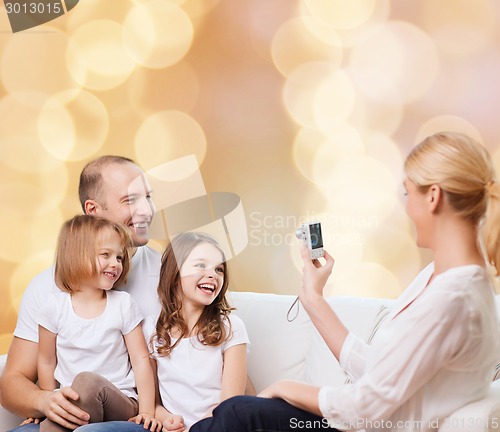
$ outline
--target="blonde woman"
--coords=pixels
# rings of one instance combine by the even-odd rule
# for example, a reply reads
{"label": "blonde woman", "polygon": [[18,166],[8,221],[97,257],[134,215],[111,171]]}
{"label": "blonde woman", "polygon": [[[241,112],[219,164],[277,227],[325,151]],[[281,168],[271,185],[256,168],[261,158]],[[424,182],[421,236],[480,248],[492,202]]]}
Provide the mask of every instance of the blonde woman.
{"label": "blonde woman", "polygon": [[406,209],[415,226],[417,246],[433,250],[434,261],[420,273],[395,304],[370,345],[348,331],[321,295],[335,260],[325,252],[325,265],[309,259],[307,250],[303,248],[303,285],[299,296],[312,321],[343,368],[353,380],[353,384],[336,387],[318,387],[294,381],[279,381],[267,388],[257,398],[237,397],[224,402],[214,411],[212,419],[205,419],[191,427],[191,432],[210,432],[326,430],[330,426],[339,430],[359,430],[436,431],[440,420],[467,404],[485,396],[493,373],[498,351],[498,329],[492,277],[488,267],[492,266],[496,274],[500,275],[500,186],[496,181],[491,159],[483,147],[468,137],[457,133],[445,132],[428,137],[410,153],[405,164]]}

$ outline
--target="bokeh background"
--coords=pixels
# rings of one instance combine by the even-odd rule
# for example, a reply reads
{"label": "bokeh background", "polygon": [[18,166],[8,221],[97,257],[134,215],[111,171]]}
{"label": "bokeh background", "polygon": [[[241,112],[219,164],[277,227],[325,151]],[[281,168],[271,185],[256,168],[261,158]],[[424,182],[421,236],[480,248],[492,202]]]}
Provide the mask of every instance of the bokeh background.
{"label": "bokeh background", "polygon": [[[296,294],[300,284],[300,263],[294,231],[299,223],[315,219],[322,220],[326,248],[337,258],[334,273],[326,289],[332,295],[396,297],[431,256],[415,247],[413,230],[405,214],[402,188],[404,156],[420,139],[438,130],[455,130],[471,134],[489,149],[500,172],[500,1],[491,0],[81,0],[73,10],[47,24],[13,34],[4,7],[0,5],[0,354],[8,350],[22,293],[32,276],[52,264],[57,233],[63,221],[80,211],[76,192],[79,173],[86,162],[102,154],[121,154],[135,159],[146,171],[181,156],[196,155],[207,191],[229,191],[240,196],[247,222],[248,247],[230,262],[233,290]],[[164,246],[160,238],[153,243],[159,250]]]}

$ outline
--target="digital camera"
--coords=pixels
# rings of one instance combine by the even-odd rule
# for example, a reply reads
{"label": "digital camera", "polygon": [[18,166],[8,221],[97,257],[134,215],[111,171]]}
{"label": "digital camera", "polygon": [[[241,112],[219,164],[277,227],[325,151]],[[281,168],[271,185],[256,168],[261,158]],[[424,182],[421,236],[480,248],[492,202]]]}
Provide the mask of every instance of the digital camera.
{"label": "digital camera", "polygon": [[324,256],[323,242],[322,235],[321,222],[309,222],[301,225],[296,231],[296,235],[298,239],[302,239],[307,245],[310,252],[311,259],[316,259]]}

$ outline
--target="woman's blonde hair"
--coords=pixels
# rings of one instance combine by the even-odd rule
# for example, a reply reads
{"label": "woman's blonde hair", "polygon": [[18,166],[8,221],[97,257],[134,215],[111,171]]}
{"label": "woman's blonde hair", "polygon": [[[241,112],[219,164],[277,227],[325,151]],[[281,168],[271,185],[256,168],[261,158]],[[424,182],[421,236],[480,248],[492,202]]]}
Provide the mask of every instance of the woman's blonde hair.
{"label": "woman's blonde hair", "polygon": [[131,236],[127,228],[119,223],[110,221],[101,217],[85,215],[79,215],[65,222],[60,231],[56,253],[55,276],[56,285],[63,291],[71,293],[77,291],[81,282],[97,275],[100,270],[97,263],[97,240],[99,235],[103,230],[108,229],[117,233],[121,240],[123,251],[122,263],[123,267],[122,273],[115,283],[115,287],[126,279],[130,264],[128,249],[132,244]]}
{"label": "woman's blonde hair", "polygon": [[[182,313],[183,308],[180,269],[193,249],[202,244],[207,243],[214,246],[221,254],[223,261],[223,283],[220,291],[212,303],[204,308],[203,312],[195,326],[198,339],[205,345],[217,346],[223,343],[228,337],[223,321],[230,314],[231,308],[225,296],[229,283],[229,275],[226,263],[225,255],[221,247],[215,239],[205,233],[187,232],[176,235],[163,253],[158,290],[158,295],[161,306],[161,311],[156,324],[155,332],[150,341],[151,349],[155,338],[157,342],[157,353],[162,356],[168,356],[181,340],[188,335],[188,328]],[[173,344],[170,333],[175,328],[181,334]]]}
{"label": "woman's blonde hair", "polygon": [[405,162],[405,172],[408,177],[423,193],[432,185],[438,185],[444,193],[453,209],[465,219],[478,226],[482,223],[482,232],[488,261],[496,268],[496,274],[500,275],[500,186],[496,179],[493,164],[488,151],[476,141],[465,135],[454,132],[439,132],[427,138],[412,150]]}

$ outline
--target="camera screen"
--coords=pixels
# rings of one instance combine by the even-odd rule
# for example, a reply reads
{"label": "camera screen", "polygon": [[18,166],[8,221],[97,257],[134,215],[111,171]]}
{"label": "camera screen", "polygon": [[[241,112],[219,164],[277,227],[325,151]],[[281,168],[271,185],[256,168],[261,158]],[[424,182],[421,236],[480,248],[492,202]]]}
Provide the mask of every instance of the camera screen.
{"label": "camera screen", "polygon": [[316,223],[314,224],[310,224],[309,226],[311,242],[311,246],[313,249],[322,248],[323,246],[322,234],[321,229],[321,225],[320,223]]}

